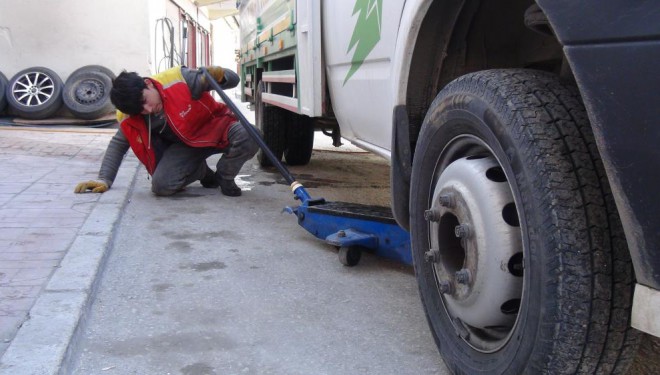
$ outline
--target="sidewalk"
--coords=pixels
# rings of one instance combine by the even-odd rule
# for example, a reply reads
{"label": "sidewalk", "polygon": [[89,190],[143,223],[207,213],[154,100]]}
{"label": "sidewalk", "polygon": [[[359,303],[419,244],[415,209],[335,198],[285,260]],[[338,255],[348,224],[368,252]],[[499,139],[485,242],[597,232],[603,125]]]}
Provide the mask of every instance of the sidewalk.
{"label": "sidewalk", "polygon": [[[106,250],[112,246],[114,231],[126,203],[140,164],[132,152],[128,152],[111,190],[103,194],[73,194],[75,183],[96,178],[106,147],[117,129],[96,129],[79,126],[67,127],[0,127],[0,375],[54,374],[66,371],[72,343],[80,326],[84,322],[96,289],[97,275],[102,271],[107,255]],[[237,90],[227,90],[228,93],[250,121],[254,122],[254,115],[238,98]]]}
{"label": "sidewalk", "polygon": [[73,194],[73,188],[77,182],[95,178],[108,142],[116,130],[106,129],[68,128],[69,129],[0,127],[0,227],[0,374],[49,374],[58,369],[92,290],[95,277],[103,261],[106,249],[112,238],[112,229],[119,217],[137,169],[138,163],[132,154],[128,155],[111,190],[104,194]]}

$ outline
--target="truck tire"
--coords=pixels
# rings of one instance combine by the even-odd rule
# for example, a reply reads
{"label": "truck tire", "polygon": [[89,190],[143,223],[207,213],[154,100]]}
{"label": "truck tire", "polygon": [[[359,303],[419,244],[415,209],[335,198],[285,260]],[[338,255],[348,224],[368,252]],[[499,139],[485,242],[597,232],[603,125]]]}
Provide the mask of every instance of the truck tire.
{"label": "truck tire", "polygon": [[1,71],[0,73],[0,115],[4,110],[5,108],[7,103],[6,98],[6,89],[8,82],[6,77]]}
{"label": "truck tire", "polygon": [[[290,112],[282,108],[268,105],[262,101],[262,94],[265,90],[265,86],[263,82],[259,82],[257,89],[255,100],[255,120],[256,126],[261,132],[265,143],[273,153],[278,160],[281,160],[286,146],[286,137],[287,125],[290,119]],[[259,150],[257,154],[257,159],[262,167],[272,166],[271,162],[263,151]]]}
{"label": "truck tire", "polygon": [[110,91],[112,87],[112,78],[105,73],[100,71],[86,70],[79,71],[71,75],[66,81],[63,92],[63,101],[65,105],[73,115],[79,118],[89,120],[98,118],[113,111],[114,107],[110,100]]}
{"label": "truck tire", "polygon": [[20,117],[28,119],[45,119],[56,113],[62,105],[62,94],[63,84],[59,76],[51,70],[43,67],[33,67],[18,72],[9,82],[6,89],[6,99],[12,113]]}
{"label": "truck tire", "polygon": [[314,128],[313,119],[307,116],[291,113],[292,121],[288,123],[287,140],[287,148],[284,152],[284,157],[288,165],[295,166],[304,165],[308,164],[311,159],[314,141]]}
{"label": "truck tire", "polygon": [[437,345],[447,365],[455,374],[523,374],[624,373],[635,355],[640,333],[629,327],[634,275],[621,225],[585,111],[576,88],[549,74],[528,70],[492,70],[465,75],[447,85],[437,96],[426,115],[415,152],[412,172],[410,217],[414,267],[426,316]]}

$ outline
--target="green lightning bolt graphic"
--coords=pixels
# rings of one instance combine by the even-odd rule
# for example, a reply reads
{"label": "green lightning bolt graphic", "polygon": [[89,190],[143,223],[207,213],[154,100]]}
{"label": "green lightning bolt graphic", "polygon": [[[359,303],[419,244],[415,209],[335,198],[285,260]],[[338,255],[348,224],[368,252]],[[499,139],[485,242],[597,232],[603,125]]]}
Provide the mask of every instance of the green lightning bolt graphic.
{"label": "green lightning bolt graphic", "polygon": [[351,67],[344,81],[344,85],[361,66],[368,55],[374,48],[380,39],[381,33],[382,7],[382,0],[357,0],[354,7],[352,15],[359,13],[352,37],[348,47],[347,54],[355,47],[351,63]]}

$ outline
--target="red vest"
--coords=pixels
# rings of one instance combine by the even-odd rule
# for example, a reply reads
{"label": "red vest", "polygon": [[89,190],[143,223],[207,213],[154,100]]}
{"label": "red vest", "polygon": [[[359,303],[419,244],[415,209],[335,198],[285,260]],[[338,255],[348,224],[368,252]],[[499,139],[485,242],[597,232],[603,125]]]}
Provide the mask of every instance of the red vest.
{"label": "red vest", "polygon": [[[230,146],[227,139],[229,127],[237,121],[231,112],[224,104],[216,102],[208,92],[203,92],[199,100],[193,100],[188,86],[181,73],[181,67],[175,67],[158,74],[150,79],[160,94],[167,123],[175,134],[186,144],[191,147],[210,147],[220,149]],[[142,115],[128,116],[118,111],[117,116],[121,130],[127,139],[131,148],[137,157],[145,166],[151,176],[154,172],[157,164],[156,155],[149,142],[149,133],[148,126]]]}

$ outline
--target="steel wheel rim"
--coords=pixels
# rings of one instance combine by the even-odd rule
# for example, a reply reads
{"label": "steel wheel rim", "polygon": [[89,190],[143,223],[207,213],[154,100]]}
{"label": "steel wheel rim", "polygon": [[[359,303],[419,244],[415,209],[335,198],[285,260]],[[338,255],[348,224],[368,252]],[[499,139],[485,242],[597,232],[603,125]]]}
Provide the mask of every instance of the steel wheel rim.
{"label": "steel wheel rim", "polygon": [[13,84],[11,90],[12,96],[19,105],[27,107],[33,107],[42,105],[49,101],[53,97],[55,89],[55,83],[52,77],[42,72],[29,72],[20,76]]}
{"label": "steel wheel rim", "polygon": [[81,104],[86,105],[94,104],[100,102],[103,98],[105,94],[105,88],[104,84],[100,81],[95,79],[85,79],[78,84],[75,88],[74,93],[74,97],[76,101]]}
{"label": "steel wheel rim", "polygon": [[[516,205],[511,186],[501,165],[494,153],[481,139],[471,135],[463,135],[452,139],[442,151],[435,168],[430,188],[428,219],[428,245],[430,250],[425,259],[431,263],[437,292],[444,309],[457,334],[468,345],[479,352],[492,353],[504,347],[511,337],[519,320],[521,307],[524,296],[523,258],[524,248]],[[493,224],[494,220],[504,219],[504,203],[509,201],[513,203],[507,207],[508,219],[512,223]],[[497,268],[502,268],[505,258],[508,276],[499,275]],[[486,177],[485,171],[498,169],[497,176]],[[487,193],[491,193],[493,202],[486,201]],[[484,246],[496,242],[498,246]],[[493,190],[493,184],[499,184],[497,188]],[[472,190],[466,189],[466,185],[472,186]],[[484,221],[490,221],[489,225],[483,225]],[[499,182],[491,181],[495,177]]]}

